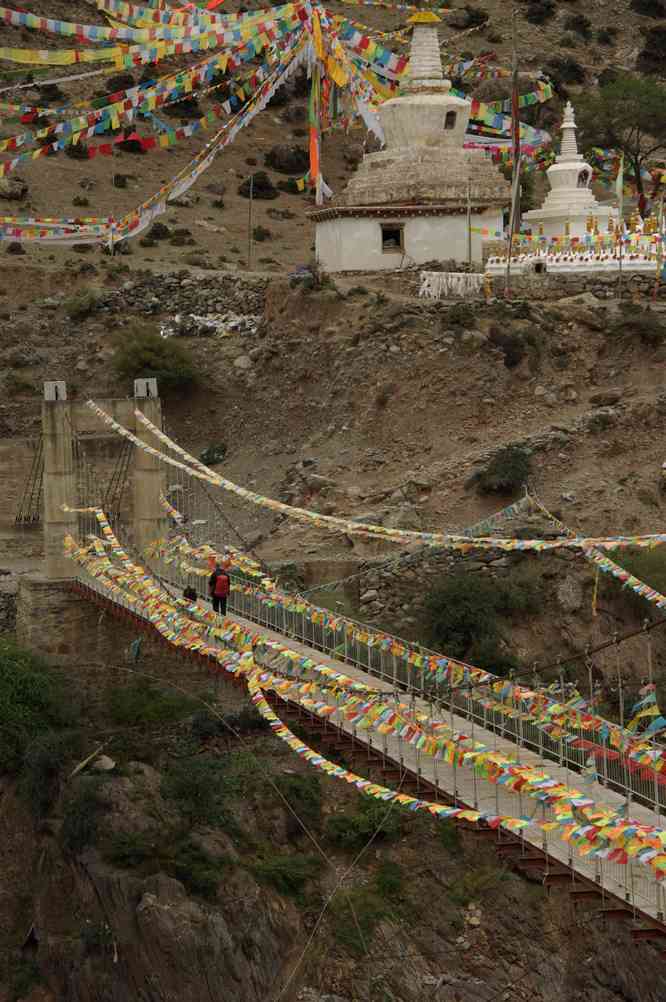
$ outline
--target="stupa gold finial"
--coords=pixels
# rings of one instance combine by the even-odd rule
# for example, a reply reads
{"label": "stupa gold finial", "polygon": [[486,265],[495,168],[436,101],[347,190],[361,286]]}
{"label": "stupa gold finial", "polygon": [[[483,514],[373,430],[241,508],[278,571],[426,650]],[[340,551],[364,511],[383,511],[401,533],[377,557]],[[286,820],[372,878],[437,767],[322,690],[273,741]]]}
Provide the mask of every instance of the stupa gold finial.
{"label": "stupa gold finial", "polygon": [[441,22],[441,18],[433,11],[421,10],[412,15],[407,22],[409,24],[429,24]]}

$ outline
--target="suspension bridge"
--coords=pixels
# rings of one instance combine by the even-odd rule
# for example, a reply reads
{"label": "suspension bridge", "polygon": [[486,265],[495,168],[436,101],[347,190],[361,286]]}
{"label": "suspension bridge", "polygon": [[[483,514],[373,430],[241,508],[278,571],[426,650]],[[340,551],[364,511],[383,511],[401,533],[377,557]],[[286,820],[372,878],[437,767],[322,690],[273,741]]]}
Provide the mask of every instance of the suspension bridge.
{"label": "suspension bridge", "polygon": [[[443,819],[451,818],[495,839],[497,851],[520,871],[540,877],[546,886],[564,885],[576,903],[590,902],[605,919],[630,922],[634,941],[666,942],[662,877],[666,869],[666,833],[661,825],[666,806],[666,748],[595,714],[593,703],[573,694],[496,676],[311,604],[305,597],[283,592],[258,559],[230,542],[230,522],[214,490],[219,487],[241,499],[280,511],[289,507],[231,484],[188,454],[163,432],[161,404],[154,381],[137,381],[134,400],[84,404],[67,400],[65,384],[46,384],[42,434],[19,514],[32,524],[43,521],[46,575],[55,586],[78,593],[221,678],[247,687],[253,701],[275,732],[312,766],[356,786],[359,792]],[[450,535],[403,533],[292,509],[291,516],[351,532],[431,545],[508,547],[508,541],[490,534],[502,525],[504,513],[471,530]],[[215,560],[225,561],[232,583],[227,618],[217,618],[204,598],[193,602],[180,596],[186,586],[200,592]],[[117,446],[105,480],[86,465],[86,437],[105,435]],[[627,543],[625,539],[580,541],[564,533],[552,545],[584,546],[587,557]],[[322,752],[311,748],[288,728],[295,719]],[[358,773],[325,758],[326,749],[344,758]],[[656,536],[634,538],[635,545],[655,545],[664,541]],[[652,592],[648,599],[661,608],[661,597]]]}

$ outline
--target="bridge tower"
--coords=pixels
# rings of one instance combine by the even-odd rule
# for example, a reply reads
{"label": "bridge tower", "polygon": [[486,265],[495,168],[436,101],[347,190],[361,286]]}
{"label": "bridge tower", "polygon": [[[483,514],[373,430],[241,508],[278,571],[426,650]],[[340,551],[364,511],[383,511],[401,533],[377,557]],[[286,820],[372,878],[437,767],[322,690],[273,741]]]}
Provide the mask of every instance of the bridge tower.
{"label": "bridge tower", "polygon": [[[74,567],[63,553],[63,539],[67,532],[76,538],[78,530],[78,515],[62,509],[65,504],[75,508],[77,497],[77,462],[75,439],[78,434],[96,434],[100,439],[103,430],[93,412],[82,402],[69,400],[65,382],[47,382],[44,386],[44,399],[42,404],[43,478],[43,519],[45,575],[50,581],[74,577]],[[128,535],[137,552],[164,532],[165,520],[159,497],[165,486],[165,475],[159,460],[135,447],[131,472],[132,504]],[[133,399],[100,401],[100,406],[120,423],[152,445],[159,445],[141,424],[138,429],[134,410],[139,408],[156,427],[162,426],[162,409],[155,379],[135,380],[135,394]]]}

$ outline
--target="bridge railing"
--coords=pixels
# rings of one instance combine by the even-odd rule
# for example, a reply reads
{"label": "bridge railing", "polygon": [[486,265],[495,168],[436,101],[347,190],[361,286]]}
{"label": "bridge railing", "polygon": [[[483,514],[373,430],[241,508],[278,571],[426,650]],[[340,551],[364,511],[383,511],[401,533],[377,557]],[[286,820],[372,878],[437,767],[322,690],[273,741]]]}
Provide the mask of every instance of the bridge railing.
{"label": "bridge railing", "polygon": [[[374,735],[365,731],[358,737],[371,748],[381,752],[385,762],[394,762],[402,770],[407,768],[433,786],[428,776],[434,777],[434,793],[438,799],[442,794],[453,795],[454,802],[464,802],[470,806],[498,814],[529,816],[545,821],[555,820],[551,807],[478,777],[468,769],[460,769],[425,755],[404,742],[401,736]],[[538,847],[553,861],[561,863],[571,871],[571,881],[577,873],[598,885],[601,896],[607,892],[624,901],[629,907],[662,920],[664,912],[664,890],[648,867],[635,863],[622,864],[581,856],[553,830],[523,836],[524,852],[528,854]],[[269,609],[249,596],[232,591],[231,612],[287,636],[289,622],[277,618],[285,614],[283,609]],[[111,595],[95,578],[80,570],[78,577],[79,584],[142,618],[147,618],[121,593]],[[492,719],[471,705],[467,711],[470,719],[492,730]],[[534,735],[518,734],[527,747],[540,738],[536,727]],[[442,702],[442,707],[459,714],[467,708],[459,706],[457,696],[454,708]],[[356,728],[343,723],[338,726],[356,736]],[[496,734],[500,734],[506,721],[496,721]],[[312,636],[303,634],[303,643],[312,646]],[[387,665],[385,678],[392,679],[392,665]],[[163,581],[173,588],[176,582],[163,577]],[[556,746],[551,757],[557,761]],[[364,671],[370,670],[359,662]],[[502,840],[501,829],[497,837]]]}
{"label": "bridge railing", "polygon": [[[338,660],[354,666],[390,685],[393,689],[426,699],[437,707],[439,714],[455,714],[469,721],[471,737],[476,724],[517,745],[519,758],[521,748],[536,752],[542,759],[556,762],[576,775],[576,783],[580,785],[581,775],[590,757],[594,758],[599,781],[627,798],[650,807],[659,816],[666,813],[666,776],[651,768],[641,767],[599,737],[595,732],[568,723],[564,737],[554,739],[516,707],[516,715],[512,716],[498,709],[489,709],[475,693],[459,687],[452,690],[446,681],[439,680],[427,668],[409,664],[406,658],[362,640],[361,635],[375,632],[374,628],[338,613],[334,613],[334,623],[314,623],[306,613],[287,610],[280,604],[269,604],[245,586],[256,586],[256,582],[231,571],[231,583],[242,586],[243,591],[232,588],[228,602],[228,611]],[[177,589],[192,587],[199,593],[205,592],[205,578],[182,570],[176,565],[151,558],[150,565],[162,579]],[[441,654],[390,634],[392,646],[398,645],[408,652],[441,659]]]}

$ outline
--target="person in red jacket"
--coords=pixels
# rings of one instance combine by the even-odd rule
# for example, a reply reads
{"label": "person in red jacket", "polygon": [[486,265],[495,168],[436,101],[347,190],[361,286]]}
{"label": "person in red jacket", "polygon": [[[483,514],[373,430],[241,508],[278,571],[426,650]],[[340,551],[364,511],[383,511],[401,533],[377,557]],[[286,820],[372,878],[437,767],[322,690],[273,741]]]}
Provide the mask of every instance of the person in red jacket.
{"label": "person in red jacket", "polygon": [[212,601],[214,612],[219,612],[222,616],[226,616],[227,600],[230,589],[230,578],[222,566],[218,563],[215,568],[209,579],[208,585],[209,591]]}

